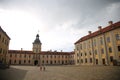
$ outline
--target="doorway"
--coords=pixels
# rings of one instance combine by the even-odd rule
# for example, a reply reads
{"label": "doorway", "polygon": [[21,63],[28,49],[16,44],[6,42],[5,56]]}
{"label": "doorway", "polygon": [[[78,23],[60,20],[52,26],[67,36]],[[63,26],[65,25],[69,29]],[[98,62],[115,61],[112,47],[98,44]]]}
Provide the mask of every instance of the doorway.
{"label": "doorway", "polygon": [[38,65],[38,60],[35,60],[34,63],[34,65]]}

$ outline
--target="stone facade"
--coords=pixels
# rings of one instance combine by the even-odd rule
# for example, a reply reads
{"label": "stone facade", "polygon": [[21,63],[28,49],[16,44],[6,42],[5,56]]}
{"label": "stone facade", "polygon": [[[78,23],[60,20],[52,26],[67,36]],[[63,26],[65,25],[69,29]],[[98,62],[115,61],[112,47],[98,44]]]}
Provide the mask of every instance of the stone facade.
{"label": "stone facade", "polygon": [[17,65],[61,65],[74,64],[74,52],[65,52],[49,51],[41,51],[41,48],[42,44],[40,40],[39,41],[39,36],[37,33],[36,38],[33,43],[33,51],[27,51],[22,49],[20,50],[9,50],[8,59],[10,64]]}
{"label": "stone facade", "polygon": [[5,64],[8,63],[7,58],[8,51],[9,47],[9,43],[10,39],[8,35],[6,33],[1,27],[0,25],[0,62],[1,64]]}
{"label": "stone facade", "polygon": [[103,28],[100,26],[99,26],[97,31],[92,33],[93,32],[89,31],[89,34],[81,38],[76,42],[75,43],[75,64],[78,65],[111,65],[116,64],[120,62],[120,22],[117,22],[113,24],[113,22],[111,21],[109,21],[109,25],[107,27]]}

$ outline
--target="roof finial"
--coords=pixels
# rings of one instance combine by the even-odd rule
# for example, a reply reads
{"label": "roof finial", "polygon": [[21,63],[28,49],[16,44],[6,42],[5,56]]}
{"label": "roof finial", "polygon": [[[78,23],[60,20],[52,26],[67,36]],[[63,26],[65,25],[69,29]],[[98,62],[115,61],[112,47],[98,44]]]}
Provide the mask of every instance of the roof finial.
{"label": "roof finial", "polygon": [[38,29],[38,35],[40,31]]}

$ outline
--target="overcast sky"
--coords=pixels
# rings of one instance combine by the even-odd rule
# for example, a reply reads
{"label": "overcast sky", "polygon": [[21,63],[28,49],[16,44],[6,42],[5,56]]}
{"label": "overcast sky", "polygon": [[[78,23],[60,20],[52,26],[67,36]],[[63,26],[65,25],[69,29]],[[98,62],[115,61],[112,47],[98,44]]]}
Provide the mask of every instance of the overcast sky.
{"label": "overcast sky", "polygon": [[10,37],[11,38],[10,43],[9,49],[12,49],[19,50],[22,48],[25,50],[32,50],[32,44],[36,37],[36,34],[39,33],[41,42],[42,42],[42,51],[47,51],[51,49],[54,50],[61,51],[59,50],[68,51],[73,51],[74,49],[74,43],[80,38],[88,34],[88,30],[93,32],[97,30],[99,25],[104,27],[108,25],[108,21],[113,20],[111,21],[116,22],[120,21],[120,0],[0,0],[0,25],[6,32]]}

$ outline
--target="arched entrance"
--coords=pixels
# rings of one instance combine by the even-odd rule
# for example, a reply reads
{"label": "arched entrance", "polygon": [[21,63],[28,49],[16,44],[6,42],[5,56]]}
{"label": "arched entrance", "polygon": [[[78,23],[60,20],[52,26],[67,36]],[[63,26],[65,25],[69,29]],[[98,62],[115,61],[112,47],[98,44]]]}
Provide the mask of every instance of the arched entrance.
{"label": "arched entrance", "polygon": [[38,60],[35,60],[34,63],[34,65],[38,65]]}

